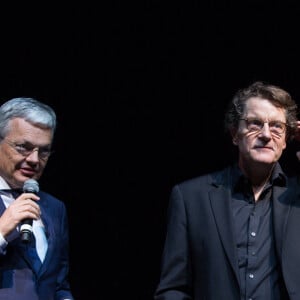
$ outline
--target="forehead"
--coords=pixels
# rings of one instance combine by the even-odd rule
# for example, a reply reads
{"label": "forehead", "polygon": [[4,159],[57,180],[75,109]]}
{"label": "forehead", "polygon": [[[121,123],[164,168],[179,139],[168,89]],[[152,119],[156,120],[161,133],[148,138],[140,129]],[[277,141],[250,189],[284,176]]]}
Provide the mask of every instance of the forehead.
{"label": "forehead", "polygon": [[270,119],[285,120],[286,118],[286,112],[284,108],[282,108],[275,106],[272,102],[267,99],[260,98],[256,97],[252,97],[247,100],[245,104],[244,113],[247,117],[252,116]]}
{"label": "forehead", "polygon": [[42,128],[38,126],[36,126],[24,120],[19,118],[15,118],[15,119],[10,120],[9,126],[11,130],[9,130],[6,136],[7,138],[16,139],[20,139],[25,140],[34,144],[34,143],[39,144],[46,144],[50,142],[51,142],[52,136],[52,132],[50,129]]}

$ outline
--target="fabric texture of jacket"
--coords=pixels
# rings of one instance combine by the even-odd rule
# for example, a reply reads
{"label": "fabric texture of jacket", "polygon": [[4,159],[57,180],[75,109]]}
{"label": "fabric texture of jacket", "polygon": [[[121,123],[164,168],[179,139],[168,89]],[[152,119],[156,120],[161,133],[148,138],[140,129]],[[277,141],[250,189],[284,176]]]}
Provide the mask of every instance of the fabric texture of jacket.
{"label": "fabric texture of jacket", "polygon": [[[69,239],[67,215],[64,203],[56,198],[47,193],[41,191],[37,194],[40,198],[38,203],[41,209],[43,222],[45,226],[46,234],[48,241],[48,248],[45,259],[39,270],[34,270],[32,263],[24,250],[24,246],[21,242],[19,232],[15,230],[7,237],[8,245],[5,250],[0,249],[0,300],[54,300],[73,299],[68,281],[69,261],[69,257],[68,253],[69,249]],[[0,199],[0,216],[5,209],[2,199]]]}
{"label": "fabric texture of jacket", "polygon": [[[167,225],[167,234],[162,259],[162,269],[160,281],[154,294],[154,300],[217,300],[221,299],[240,300],[238,260],[236,250],[234,235],[231,205],[230,167],[223,170],[188,180],[173,187],[170,198]],[[273,186],[273,221],[276,249],[288,295],[287,299],[300,300],[300,199],[298,178],[292,177],[287,180],[287,187]]]}

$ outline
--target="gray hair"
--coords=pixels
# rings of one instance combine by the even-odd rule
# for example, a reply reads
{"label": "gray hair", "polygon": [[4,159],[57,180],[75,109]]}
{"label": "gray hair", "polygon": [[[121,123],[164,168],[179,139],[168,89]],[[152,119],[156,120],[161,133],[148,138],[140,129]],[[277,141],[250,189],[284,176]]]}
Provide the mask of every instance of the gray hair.
{"label": "gray hair", "polygon": [[51,107],[46,104],[39,101],[33,98],[25,97],[19,97],[17,98],[13,98],[9,100],[0,106],[0,135],[2,138],[6,136],[9,131],[9,121],[15,118],[21,118],[30,123],[44,128],[51,129],[53,135],[56,129],[56,115],[54,111]]}

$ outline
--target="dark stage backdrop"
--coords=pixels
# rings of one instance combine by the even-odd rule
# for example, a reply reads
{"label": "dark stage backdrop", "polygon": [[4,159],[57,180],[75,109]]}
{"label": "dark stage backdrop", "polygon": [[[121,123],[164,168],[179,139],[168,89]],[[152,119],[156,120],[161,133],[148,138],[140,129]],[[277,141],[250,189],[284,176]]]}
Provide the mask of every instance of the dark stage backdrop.
{"label": "dark stage backdrop", "polygon": [[[76,300],[98,299],[109,300],[120,299],[151,300],[159,278],[160,260],[165,232],[166,213],[170,189],[175,183],[222,167],[234,159],[235,152],[223,131],[223,115],[226,104],[237,90],[256,80],[268,81],[286,88],[300,105],[299,65],[299,11],[296,1],[160,1],[110,1],[93,6],[87,3],[71,4],[67,6],[28,2],[1,9],[0,46],[0,103],[16,96],[33,96],[53,106],[58,115],[58,129],[55,142],[55,151],[40,182],[41,187],[64,201],[69,209],[71,260],[70,279]],[[297,169],[294,153],[298,146],[292,143],[283,158],[282,164],[293,172]]]}

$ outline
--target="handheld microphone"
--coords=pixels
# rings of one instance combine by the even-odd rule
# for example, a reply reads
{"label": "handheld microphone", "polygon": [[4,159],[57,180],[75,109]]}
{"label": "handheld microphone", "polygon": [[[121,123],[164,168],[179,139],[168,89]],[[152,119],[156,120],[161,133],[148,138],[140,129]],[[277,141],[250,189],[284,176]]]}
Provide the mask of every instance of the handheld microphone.
{"label": "handheld microphone", "polygon": [[[32,228],[33,219],[24,219],[22,222],[20,229],[21,239],[23,242],[27,243],[30,241],[33,229]],[[39,185],[37,181],[33,179],[29,179],[25,181],[23,187],[23,192],[26,193],[32,193],[37,194],[39,191]]]}

